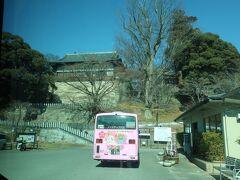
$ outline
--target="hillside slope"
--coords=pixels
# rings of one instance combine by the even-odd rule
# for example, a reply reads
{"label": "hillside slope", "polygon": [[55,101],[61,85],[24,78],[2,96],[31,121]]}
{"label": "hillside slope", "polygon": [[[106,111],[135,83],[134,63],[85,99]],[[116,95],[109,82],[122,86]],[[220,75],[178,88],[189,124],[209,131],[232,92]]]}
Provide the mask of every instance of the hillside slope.
{"label": "hillside slope", "polygon": [[[146,111],[148,111],[148,109],[146,109],[142,103],[130,102],[120,102],[122,103],[118,103],[116,107],[112,107],[105,111],[108,111],[106,112],[116,111],[120,111],[125,112],[134,113],[138,114],[140,123],[156,123],[156,115],[158,111],[158,121],[159,123],[164,122],[171,122],[178,116],[182,113],[179,109],[178,105],[176,104],[163,108],[157,109],[153,109],[152,112],[152,116],[146,118]],[[86,116],[82,113],[70,109],[58,107],[52,106],[54,107],[47,107],[45,112],[38,116],[37,121],[49,121],[68,122],[66,123],[74,122],[83,123],[87,121]]]}

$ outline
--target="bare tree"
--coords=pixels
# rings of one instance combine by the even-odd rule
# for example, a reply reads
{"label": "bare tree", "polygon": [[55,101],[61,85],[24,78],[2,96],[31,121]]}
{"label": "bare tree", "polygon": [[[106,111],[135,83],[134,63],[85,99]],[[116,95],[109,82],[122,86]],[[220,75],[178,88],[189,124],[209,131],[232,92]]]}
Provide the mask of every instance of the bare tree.
{"label": "bare tree", "polygon": [[174,73],[178,73],[176,71],[178,68],[178,60],[181,55],[186,47],[190,46],[189,45],[196,36],[198,32],[193,28],[192,23],[196,22],[197,18],[193,16],[187,16],[185,15],[185,11],[181,9],[176,9],[173,14],[172,21],[171,25],[167,42],[167,47],[165,51],[166,58],[168,63],[169,63],[170,67],[174,72]]}
{"label": "bare tree", "polygon": [[65,80],[65,83],[70,86],[77,90],[82,95],[81,99],[70,99],[72,103],[78,106],[77,110],[83,112],[87,113],[88,117],[88,124],[98,112],[102,112],[106,108],[106,104],[111,101],[108,96],[115,91],[118,84],[117,80],[116,80],[112,69],[109,69],[108,64],[102,63],[86,63],[82,65],[81,64],[81,68],[75,71],[73,75],[67,80]]}
{"label": "bare tree", "polygon": [[212,94],[225,93],[230,91],[236,88],[240,87],[240,73],[236,73],[232,74],[228,73],[225,73],[225,74],[221,76],[213,75],[210,76],[210,81],[211,81],[213,85],[212,86]]}
{"label": "bare tree", "polygon": [[184,97],[182,102],[180,102],[184,105],[183,109],[188,109],[200,102],[204,100],[207,97],[213,95],[226,93],[238,87],[240,87],[240,76],[239,72],[234,74],[225,74],[220,76],[219,74],[217,75],[211,75],[207,78],[202,77],[198,78],[193,78],[189,79],[185,82],[184,87],[178,92],[180,96]]}
{"label": "bare tree", "polygon": [[[144,99],[146,107],[151,108],[153,101],[153,95],[151,90],[155,84],[157,78],[164,71],[154,71],[156,65],[165,64],[161,56],[161,48],[163,47],[167,37],[172,15],[174,10],[174,3],[170,0],[154,0],[150,1],[146,0],[133,0],[129,1],[129,5],[127,9],[127,13],[122,19],[122,24],[125,34],[121,36],[117,37],[118,45],[118,49],[119,53],[123,56],[130,68],[131,67],[137,69],[141,71],[142,75],[141,79],[143,80],[144,88]],[[158,72],[158,76],[154,75],[155,72]]]}
{"label": "bare tree", "polygon": [[11,141],[15,141],[15,139],[18,133],[21,133],[25,131],[27,127],[23,122],[26,121],[26,114],[27,110],[30,106],[30,104],[29,103],[25,103],[18,101],[14,101],[5,109],[1,110],[1,115],[0,113],[1,119],[11,122],[11,126],[12,134]]}

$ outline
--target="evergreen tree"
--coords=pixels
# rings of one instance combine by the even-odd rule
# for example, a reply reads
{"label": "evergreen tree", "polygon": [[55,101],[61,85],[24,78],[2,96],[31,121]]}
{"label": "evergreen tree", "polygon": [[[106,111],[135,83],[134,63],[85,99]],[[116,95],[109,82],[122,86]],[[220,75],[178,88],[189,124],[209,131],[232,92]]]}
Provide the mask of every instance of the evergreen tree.
{"label": "evergreen tree", "polygon": [[54,89],[55,87],[53,79],[53,73],[49,64],[42,54],[32,49],[21,37],[4,32],[2,35],[1,48],[0,74],[0,104],[3,105],[8,103],[12,100],[16,100],[32,102],[45,102],[51,98],[51,94],[49,92],[49,86]]}
{"label": "evergreen tree", "polygon": [[212,33],[204,33],[197,29],[192,27],[192,23],[196,21],[196,17],[186,16],[183,10],[177,10],[175,13],[168,41],[168,47],[165,53],[168,60],[171,64],[172,70],[179,76],[179,80],[178,84],[179,90],[176,94],[177,99],[185,106],[191,106],[203,100],[206,96],[223,92],[232,88],[227,88],[219,90],[219,86],[216,86],[216,79],[220,79],[224,80],[234,76],[239,71],[240,55],[236,48],[231,44],[222,40],[219,36]]}

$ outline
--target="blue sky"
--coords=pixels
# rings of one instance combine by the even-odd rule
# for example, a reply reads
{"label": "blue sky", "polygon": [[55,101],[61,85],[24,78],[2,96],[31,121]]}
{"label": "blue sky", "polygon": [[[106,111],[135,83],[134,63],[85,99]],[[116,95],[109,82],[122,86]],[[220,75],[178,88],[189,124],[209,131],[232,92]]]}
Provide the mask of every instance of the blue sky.
{"label": "blue sky", "polygon": [[[70,53],[114,51],[115,47],[115,35],[121,31],[119,19],[121,11],[125,9],[125,0],[5,0],[3,31],[10,32],[21,36],[32,48],[37,50],[44,54],[51,53],[62,57],[66,54]],[[182,0],[182,5],[188,15],[196,16],[198,20],[195,26],[199,28],[204,32],[211,32],[219,35],[224,40],[231,43],[240,51],[240,0]]]}

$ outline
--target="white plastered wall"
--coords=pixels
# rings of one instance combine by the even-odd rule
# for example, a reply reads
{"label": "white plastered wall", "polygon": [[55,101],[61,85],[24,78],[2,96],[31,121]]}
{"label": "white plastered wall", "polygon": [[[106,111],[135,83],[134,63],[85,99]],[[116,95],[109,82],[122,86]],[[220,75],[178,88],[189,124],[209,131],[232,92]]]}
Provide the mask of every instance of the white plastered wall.
{"label": "white plastered wall", "polygon": [[224,115],[223,116],[224,134],[225,144],[225,155],[228,156],[234,157],[240,159],[240,143],[239,145],[236,141],[239,137],[240,139],[240,122],[238,119],[237,121],[237,116],[240,112],[240,109],[238,110],[225,111]]}

